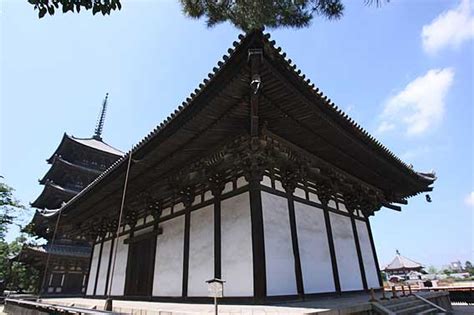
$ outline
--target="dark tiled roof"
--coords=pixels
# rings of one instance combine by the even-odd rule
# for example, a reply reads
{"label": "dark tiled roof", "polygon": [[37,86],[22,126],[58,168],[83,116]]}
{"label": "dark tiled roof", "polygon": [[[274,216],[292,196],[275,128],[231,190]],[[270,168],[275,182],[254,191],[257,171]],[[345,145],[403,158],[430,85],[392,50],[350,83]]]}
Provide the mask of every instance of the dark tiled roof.
{"label": "dark tiled roof", "polygon": [[426,186],[426,191],[430,190],[429,185],[433,183],[436,178],[433,174],[419,174],[406,164],[371,135],[339,108],[312,83],[285,54],[280,47],[276,47],[275,41],[271,40],[269,34],[262,35],[261,31],[255,31],[246,35],[239,35],[239,40],[233,43],[234,48],[229,48],[227,56],[225,54],[213,69],[194,92],[169,116],[129,151],[120,158],[83,190],[66,204],[64,210],[71,206],[79,199],[86,194],[99,183],[121,166],[125,164],[131,154],[135,155],[161,133],[175,120],[179,117],[192,106],[196,99],[200,97],[209,85],[217,78],[236,53],[243,51],[243,47],[257,37],[260,37],[266,53],[268,52],[275,61],[280,63],[282,67],[290,71],[290,73],[299,83],[299,88],[307,93],[311,94],[317,104],[318,108],[326,114],[332,122],[356,138],[373,152],[377,155],[381,156],[387,162],[405,173],[414,180],[420,182],[420,186]]}
{"label": "dark tiled roof", "polygon": [[26,255],[30,254],[37,255],[47,255],[49,254],[57,256],[62,256],[82,258],[86,258],[90,257],[91,251],[90,247],[74,245],[51,245],[47,245],[31,246],[24,247],[22,250]]}

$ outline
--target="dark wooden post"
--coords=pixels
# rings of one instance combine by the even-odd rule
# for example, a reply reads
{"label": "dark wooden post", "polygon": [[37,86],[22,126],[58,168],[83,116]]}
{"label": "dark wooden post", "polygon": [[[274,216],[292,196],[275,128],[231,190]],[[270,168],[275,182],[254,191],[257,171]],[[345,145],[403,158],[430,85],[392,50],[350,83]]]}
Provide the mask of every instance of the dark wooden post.
{"label": "dark wooden post", "polygon": [[265,254],[264,231],[264,227],[262,205],[260,185],[261,180],[258,176],[246,177],[246,178],[249,183],[249,193],[251,217],[252,240],[253,262],[253,270],[254,296],[257,301],[262,301],[265,299],[267,290],[266,285],[266,263]]}
{"label": "dark wooden post", "polygon": [[282,170],[282,185],[286,192],[286,196],[288,204],[289,219],[294,259],[294,264],[296,284],[298,296],[302,299],[304,296],[304,286],[303,279],[300,256],[297,231],[295,210],[293,194],[297,185],[298,181],[297,175],[297,170]]}
{"label": "dark wooden post", "polygon": [[185,219],[184,242],[183,265],[182,293],[182,295],[185,299],[188,295],[188,291],[189,269],[189,255],[190,233],[190,223],[191,215],[190,208],[195,198],[194,193],[193,187],[188,186],[183,188],[180,192],[181,198],[182,196],[182,201],[185,207]]}
{"label": "dark wooden post", "polygon": [[332,230],[330,217],[328,207],[328,203],[331,198],[332,194],[330,186],[328,184],[318,183],[317,188],[317,193],[318,197],[321,202],[323,209],[325,222],[328,241],[329,248],[331,259],[333,274],[335,290],[337,293],[341,293],[341,288],[336,255],[334,242]]}
{"label": "dark wooden post", "polygon": [[371,229],[370,223],[369,216],[366,216],[366,224],[371,247],[376,267],[377,274],[380,287],[384,288],[383,287],[383,280],[382,278],[379,264],[375,246]]}
{"label": "dark wooden post", "polygon": [[354,212],[358,210],[349,209],[350,215],[351,224],[353,232],[356,249],[357,254],[358,258],[359,267],[361,275],[362,283],[364,290],[367,291],[368,287],[363,259],[358,234],[354,213]]}
{"label": "dark wooden post", "polygon": [[224,175],[217,173],[212,175],[207,179],[210,183],[210,187],[214,198],[214,278],[221,279],[222,275],[221,258],[221,195],[225,185]]}
{"label": "dark wooden post", "polygon": [[94,288],[93,295],[96,296],[97,294],[97,284],[99,276],[100,268],[101,264],[102,256],[104,241],[107,231],[106,224],[106,220],[102,217],[102,222],[100,228],[99,227],[100,246],[98,260],[97,266],[96,273]]}
{"label": "dark wooden post", "polygon": [[[118,222],[115,220],[108,225],[108,231],[112,233],[111,245],[110,249],[109,256],[106,278],[105,293],[108,296],[109,289],[110,275],[112,265],[113,255],[114,251],[115,239],[119,237],[116,234],[117,226]],[[117,241],[117,245],[115,246],[118,246],[118,238]]]}
{"label": "dark wooden post", "polygon": [[[135,230],[137,223],[137,216],[136,212],[129,210],[127,213],[125,217],[125,225],[129,225],[130,227],[129,239],[132,239],[134,235]],[[131,257],[131,253],[130,246],[128,247],[127,260],[126,273],[124,291],[126,296],[130,289],[130,284],[131,270],[129,262],[130,262]]]}

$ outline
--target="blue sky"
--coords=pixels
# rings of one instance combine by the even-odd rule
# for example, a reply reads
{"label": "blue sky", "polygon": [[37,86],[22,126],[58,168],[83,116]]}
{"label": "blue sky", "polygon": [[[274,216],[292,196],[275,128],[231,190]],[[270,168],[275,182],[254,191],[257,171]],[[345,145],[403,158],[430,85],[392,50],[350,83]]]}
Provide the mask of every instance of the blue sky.
{"label": "blue sky", "polygon": [[[473,260],[474,224],[473,149],[474,23],[472,2],[466,1],[394,1],[379,8],[364,6],[362,1],[346,1],[345,16],[339,22],[316,18],[309,28],[298,30],[289,29],[270,31],[277,43],[309,78],[340,107],[384,144],[417,170],[435,170],[438,177],[432,196],[433,203],[427,203],[422,195],[411,199],[401,213],[386,209],[378,212],[371,222],[381,265],[388,263],[398,249],[406,256],[425,264],[439,266],[455,260]],[[207,30],[203,22],[183,17],[177,0],[122,0],[123,10],[106,17],[93,16],[88,12],[61,14],[39,20],[26,0],[2,0],[0,10],[1,32],[0,133],[0,172],[9,184],[15,188],[17,197],[25,203],[33,201],[43,188],[37,182],[49,168],[45,161],[56,148],[64,132],[81,137],[92,136],[101,102],[106,92],[111,93],[104,133],[105,141],[124,151],[128,150],[158,124],[192,92],[232,44],[240,32],[229,24],[223,24]],[[13,228],[8,237],[12,239],[18,231]]]}

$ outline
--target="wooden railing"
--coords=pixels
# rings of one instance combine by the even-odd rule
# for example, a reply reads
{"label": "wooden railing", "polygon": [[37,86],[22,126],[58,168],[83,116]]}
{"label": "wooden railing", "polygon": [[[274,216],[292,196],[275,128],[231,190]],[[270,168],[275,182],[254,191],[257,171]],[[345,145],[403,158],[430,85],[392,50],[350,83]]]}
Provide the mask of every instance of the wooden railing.
{"label": "wooden railing", "polygon": [[[449,296],[452,303],[465,303],[469,305],[474,304],[474,287],[470,286],[458,286],[460,287],[450,286],[428,287],[411,286],[411,290],[414,292],[432,292],[445,291],[449,292]],[[395,290],[398,292],[402,291],[402,287],[402,285],[395,286]],[[385,292],[391,292],[391,288],[385,288]],[[409,288],[406,286],[403,287],[407,290]]]}

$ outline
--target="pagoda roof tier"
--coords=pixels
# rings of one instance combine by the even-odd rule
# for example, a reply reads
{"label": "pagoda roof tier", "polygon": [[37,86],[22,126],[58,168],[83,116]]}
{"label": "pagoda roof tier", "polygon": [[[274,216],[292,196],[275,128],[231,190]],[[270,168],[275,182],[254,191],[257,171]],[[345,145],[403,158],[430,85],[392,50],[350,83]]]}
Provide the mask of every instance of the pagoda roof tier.
{"label": "pagoda roof tier", "polygon": [[[430,186],[435,180],[434,174],[422,174],[414,171],[344,113],[316,88],[271,40],[269,35],[258,31],[253,31],[240,39],[218,65],[181,106],[125,155],[117,161],[62,208],[63,213],[74,212],[80,214],[75,210],[82,209],[80,217],[112,209],[111,204],[119,204],[128,162],[131,154],[133,163],[128,179],[127,195],[138,195],[150,187],[150,183],[160,186],[160,180],[173,170],[177,170],[201,157],[207,156],[234,137],[250,133],[250,96],[255,85],[249,62],[249,56],[257,50],[262,53],[259,69],[259,104],[258,113],[261,130],[272,137],[284,140],[297,148],[368,185],[386,193],[386,202],[405,202],[406,197],[433,190]],[[75,220],[76,216],[65,216],[64,221]],[[166,184],[163,178],[162,186]]]}
{"label": "pagoda roof tier", "polygon": [[52,165],[48,171],[39,182],[44,185],[48,181],[58,182],[58,178],[62,177],[64,174],[79,173],[86,174],[95,177],[99,175],[102,171],[84,166],[72,163],[66,160],[59,156],[54,156],[52,161]]}
{"label": "pagoda roof tier", "polygon": [[397,254],[390,264],[389,262],[389,264],[384,268],[384,271],[407,270],[405,269],[419,269],[423,268],[423,265],[410,259],[403,256],[398,253]]}
{"label": "pagoda roof tier", "polygon": [[111,156],[118,157],[123,156],[123,152],[115,148],[104,142],[100,139],[96,138],[78,138],[73,136],[69,136],[65,132],[62,139],[58,147],[53,154],[47,161],[49,163],[53,163],[55,157],[58,156],[68,155],[64,153],[72,148],[77,146]]}
{"label": "pagoda roof tier", "polygon": [[64,188],[50,181],[45,182],[43,191],[31,205],[32,207],[40,209],[55,209],[60,208],[63,202],[66,202],[76,195],[79,191]]}

